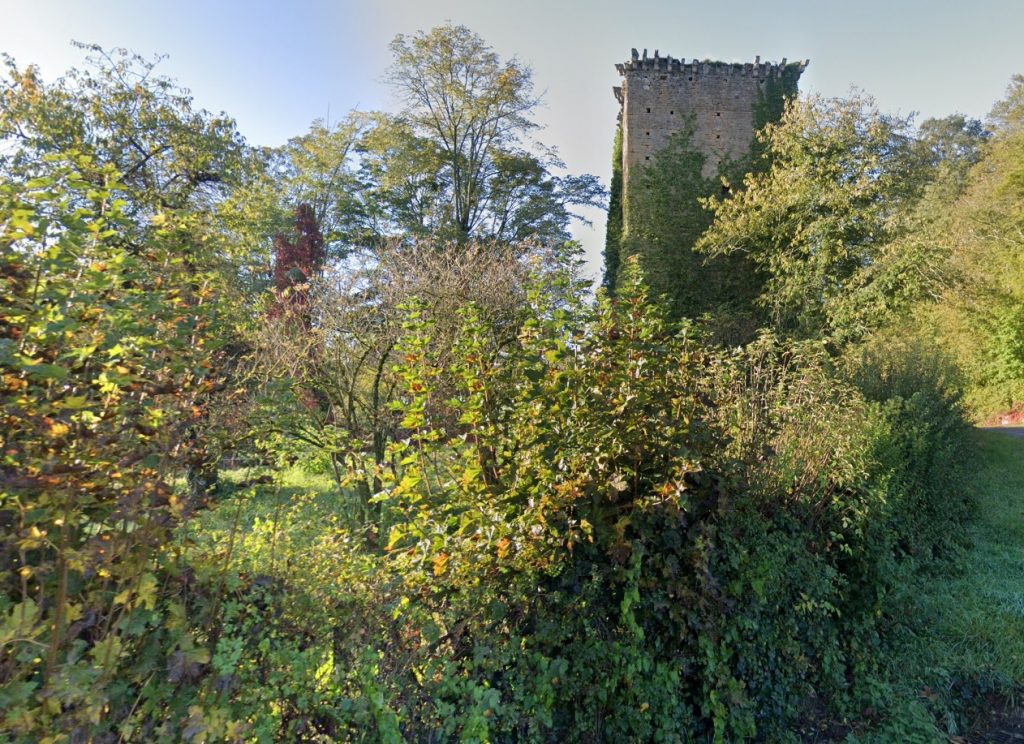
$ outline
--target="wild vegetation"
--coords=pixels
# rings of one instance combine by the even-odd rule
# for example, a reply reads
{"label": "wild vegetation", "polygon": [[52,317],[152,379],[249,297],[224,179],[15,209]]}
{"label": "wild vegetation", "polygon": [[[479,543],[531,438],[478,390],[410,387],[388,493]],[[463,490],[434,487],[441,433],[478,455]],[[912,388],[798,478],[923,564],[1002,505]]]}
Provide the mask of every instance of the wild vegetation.
{"label": "wild vegetation", "polygon": [[[1024,492],[1012,442],[974,434],[968,421],[1021,405],[1024,370],[1020,249],[1024,194],[1024,78],[1016,78],[986,124],[956,116],[921,124],[879,113],[868,97],[777,99],[746,165],[733,175],[727,196],[702,184],[636,208],[664,253],[633,252],[614,233],[622,186],[612,181],[605,289],[591,296],[568,232],[573,207],[605,202],[596,178],[562,175],[554,152],[533,141],[531,71],[501,59],[469,29],[448,25],[393,42],[393,81],[406,107],[396,114],[357,113],[270,150],[248,147],[229,118],[195,110],[187,93],[133,54],[88,48],[89,64],[52,83],[8,59],[0,99],[0,444],[0,555],[7,570],[0,585],[0,740],[13,742],[218,741],[936,741],[966,731],[984,706],[1013,698],[1024,682],[1015,571],[1024,542],[1004,520]],[[682,136],[643,177],[691,182],[695,156]]]}

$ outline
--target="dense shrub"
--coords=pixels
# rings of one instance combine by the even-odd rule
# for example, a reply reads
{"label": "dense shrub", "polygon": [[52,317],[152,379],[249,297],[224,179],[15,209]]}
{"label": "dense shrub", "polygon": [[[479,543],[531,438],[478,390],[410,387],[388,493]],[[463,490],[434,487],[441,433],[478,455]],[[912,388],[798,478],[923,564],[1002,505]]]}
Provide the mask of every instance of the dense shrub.
{"label": "dense shrub", "polygon": [[[612,299],[590,305],[532,288],[516,345],[498,344],[473,307],[462,310],[462,331],[446,349],[431,343],[432,322],[416,303],[409,304],[395,373],[403,388],[395,404],[401,435],[369,474],[362,463],[350,472],[351,488],[364,478],[382,485],[371,500],[379,517],[369,524],[281,500],[282,481],[270,488],[276,502],[266,517],[243,523],[242,510],[259,486],[245,486],[220,508],[221,529],[181,529],[143,579],[159,583],[158,594],[121,594],[142,611],[122,616],[135,653],[117,674],[94,678],[113,705],[75,721],[82,736],[155,740],[580,741],[786,740],[796,722],[828,706],[840,717],[862,702],[869,689],[888,592],[906,565],[941,553],[960,514],[948,508],[958,481],[945,462],[962,444],[959,410],[940,379],[907,381],[908,370],[866,355],[844,378],[821,347],[763,337],[743,350],[719,351],[703,342],[695,328],[668,323],[631,268]],[[31,739],[41,722],[8,689],[8,732]]]}
{"label": "dense shrub", "polygon": [[936,350],[915,341],[901,341],[883,335],[847,355],[847,375],[872,406],[870,454],[873,464],[872,480],[876,489],[886,497],[887,522],[897,555],[927,559],[951,555],[962,545],[964,532],[960,527],[967,518],[970,505],[967,479],[973,451],[956,368]]}
{"label": "dense shrub", "polygon": [[128,217],[116,172],[80,153],[46,158],[48,173],[28,181],[0,185],[0,407],[0,558],[5,568],[0,584],[0,731],[27,741],[88,740],[94,731],[110,731],[133,713],[149,710],[148,696],[163,685],[169,669],[207,657],[181,619],[179,570],[159,555],[179,519],[200,505],[172,487],[173,474],[185,471],[201,444],[198,432],[204,410],[216,390],[223,345],[215,330],[226,320],[217,298],[224,286],[199,249],[185,256],[179,246],[197,229],[196,220],[178,212],[154,214],[145,251],[133,243],[139,225]]}
{"label": "dense shrub", "polygon": [[[873,700],[872,680],[890,590],[914,562],[941,553],[961,513],[948,508],[959,485],[954,467],[919,459],[937,447],[948,459],[964,440],[959,411],[941,379],[909,381],[866,354],[852,375],[838,375],[823,348],[764,337],[742,351],[724,352],[706,346],[692,327],[674,328],[653,307],[634,273],[594,310],[551,305],[536,291],[516,349],[492,347],[479,316],[467,309],[461,339],[441,357],[430,342],[431,323],[413,305],[407,309],[399,409],[404,434],[379,472],[381,523],[359,532],[338,525],[289,548],[279,544],[272,576],[234,578],[211,664],[227,693],[193,707],[191,725],[224,732],[227,720],[243,721],[251,736],[434,741],[786,740],[795,723],[828,707],[840,717]],[[271,543],[294,529],[260,522],[243,539]]]}

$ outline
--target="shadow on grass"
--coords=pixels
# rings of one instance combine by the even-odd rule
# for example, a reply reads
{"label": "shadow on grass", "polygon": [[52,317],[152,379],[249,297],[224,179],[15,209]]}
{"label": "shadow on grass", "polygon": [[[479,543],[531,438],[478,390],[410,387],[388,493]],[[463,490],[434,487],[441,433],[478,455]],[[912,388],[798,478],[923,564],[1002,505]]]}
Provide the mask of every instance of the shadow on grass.
{"label": "shadow on grass", "polygon": [[[901,618],[892,635],[889,675],[895,696],[893,710],[898,712],[891,727],[855,741],[952,741],[969,742],[1002,741],[1000,731],[991,728],[997,720],[1005,728],[1024,688],[1024,437],[1000,430],[978,430],[978,458],[975,467],[975,519],[966,526],[971,545],[958,561],[920,572],[908,582],[898,600]],[[900,728],[927,711],[937,727],[930,732],[916,727]]]}

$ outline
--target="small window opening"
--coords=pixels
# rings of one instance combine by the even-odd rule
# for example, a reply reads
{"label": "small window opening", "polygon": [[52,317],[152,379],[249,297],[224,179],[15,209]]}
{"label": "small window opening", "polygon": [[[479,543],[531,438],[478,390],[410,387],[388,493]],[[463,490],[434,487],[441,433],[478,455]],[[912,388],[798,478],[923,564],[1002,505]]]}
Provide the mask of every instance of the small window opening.
{"label": "small window opening", "polygon": [[646,110],[647,113],[651,113],[651,109],[649,106]]}
{"label": "small window opening", "polygon": [[721,135],[720,134],[716,134],[716,140],[721,138]]}
{"label": "small window opening", "polygon": [[650,132],[648,130],[645,134],[648,136],[650,136]]}
{"label": "small window opening", "polygon": [[719,117],[721,116],[721,113],[720,112],[716,112],[716,116]]}
{"label": "small window opening", "polygon": [[650,159],[650,157],[649,156],[645,156],[645,160],[649,161]]}
{"label": "small window opening", "polygon": [[674,110],[670,110],[670,115],[674,115]]}
{"label": "small window opening", "polygon": [[692,82],[693,81],[693,77],[691,76],[692,77],[688,77],[688,81]]}

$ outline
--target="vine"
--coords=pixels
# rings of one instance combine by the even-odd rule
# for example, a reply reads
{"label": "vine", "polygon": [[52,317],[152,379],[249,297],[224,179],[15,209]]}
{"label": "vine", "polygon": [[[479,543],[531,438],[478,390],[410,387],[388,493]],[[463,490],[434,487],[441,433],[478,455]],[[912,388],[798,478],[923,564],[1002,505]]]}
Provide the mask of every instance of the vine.
{"label": "vine", "polygon": [[622,141],[622,128],[621,123],[617,127],[613,146],[612,171],[604,254],[605,271],[602,284],[610,293],[614,294],[620,265],[620,256],[624,225],[622,195],[623,178],[622,163],[623,146]]}
{"label": "vine", "polygon": [[[622,196],[624,185],[622,169],[623,139],[621,124],[617,129],[613,150],[613,168],[604,257],[603,286],[613,294],[625,257],[636,255],[655,295],[665,295],[675,316],[695,318],[708,314],[716,319],[714,331],[722,340],[737,341],[749,337],[757,323],[752,302],[761,283],[755,269],[740,256],[729,260],[707,259],[692,251],[695,244],[713,220],[701,204],[704,199],[726,193],[749,172],[766,169],[764,146],[755,136],[748,151],[740,157],[721,162],[712,178],[702,174],[707,158],[694,143],[695,119],[692,115],[681,130],[669,137],[667,145],[643,166],[635,166],[625,204]],[[779,77],[768,77],[759,88],[752,118],[754,132],[782,117],[788,99],[796,95],[801,68],[799,62],[784,66]],[[625,229],[625,212],[629,213],[629,229]]]}

